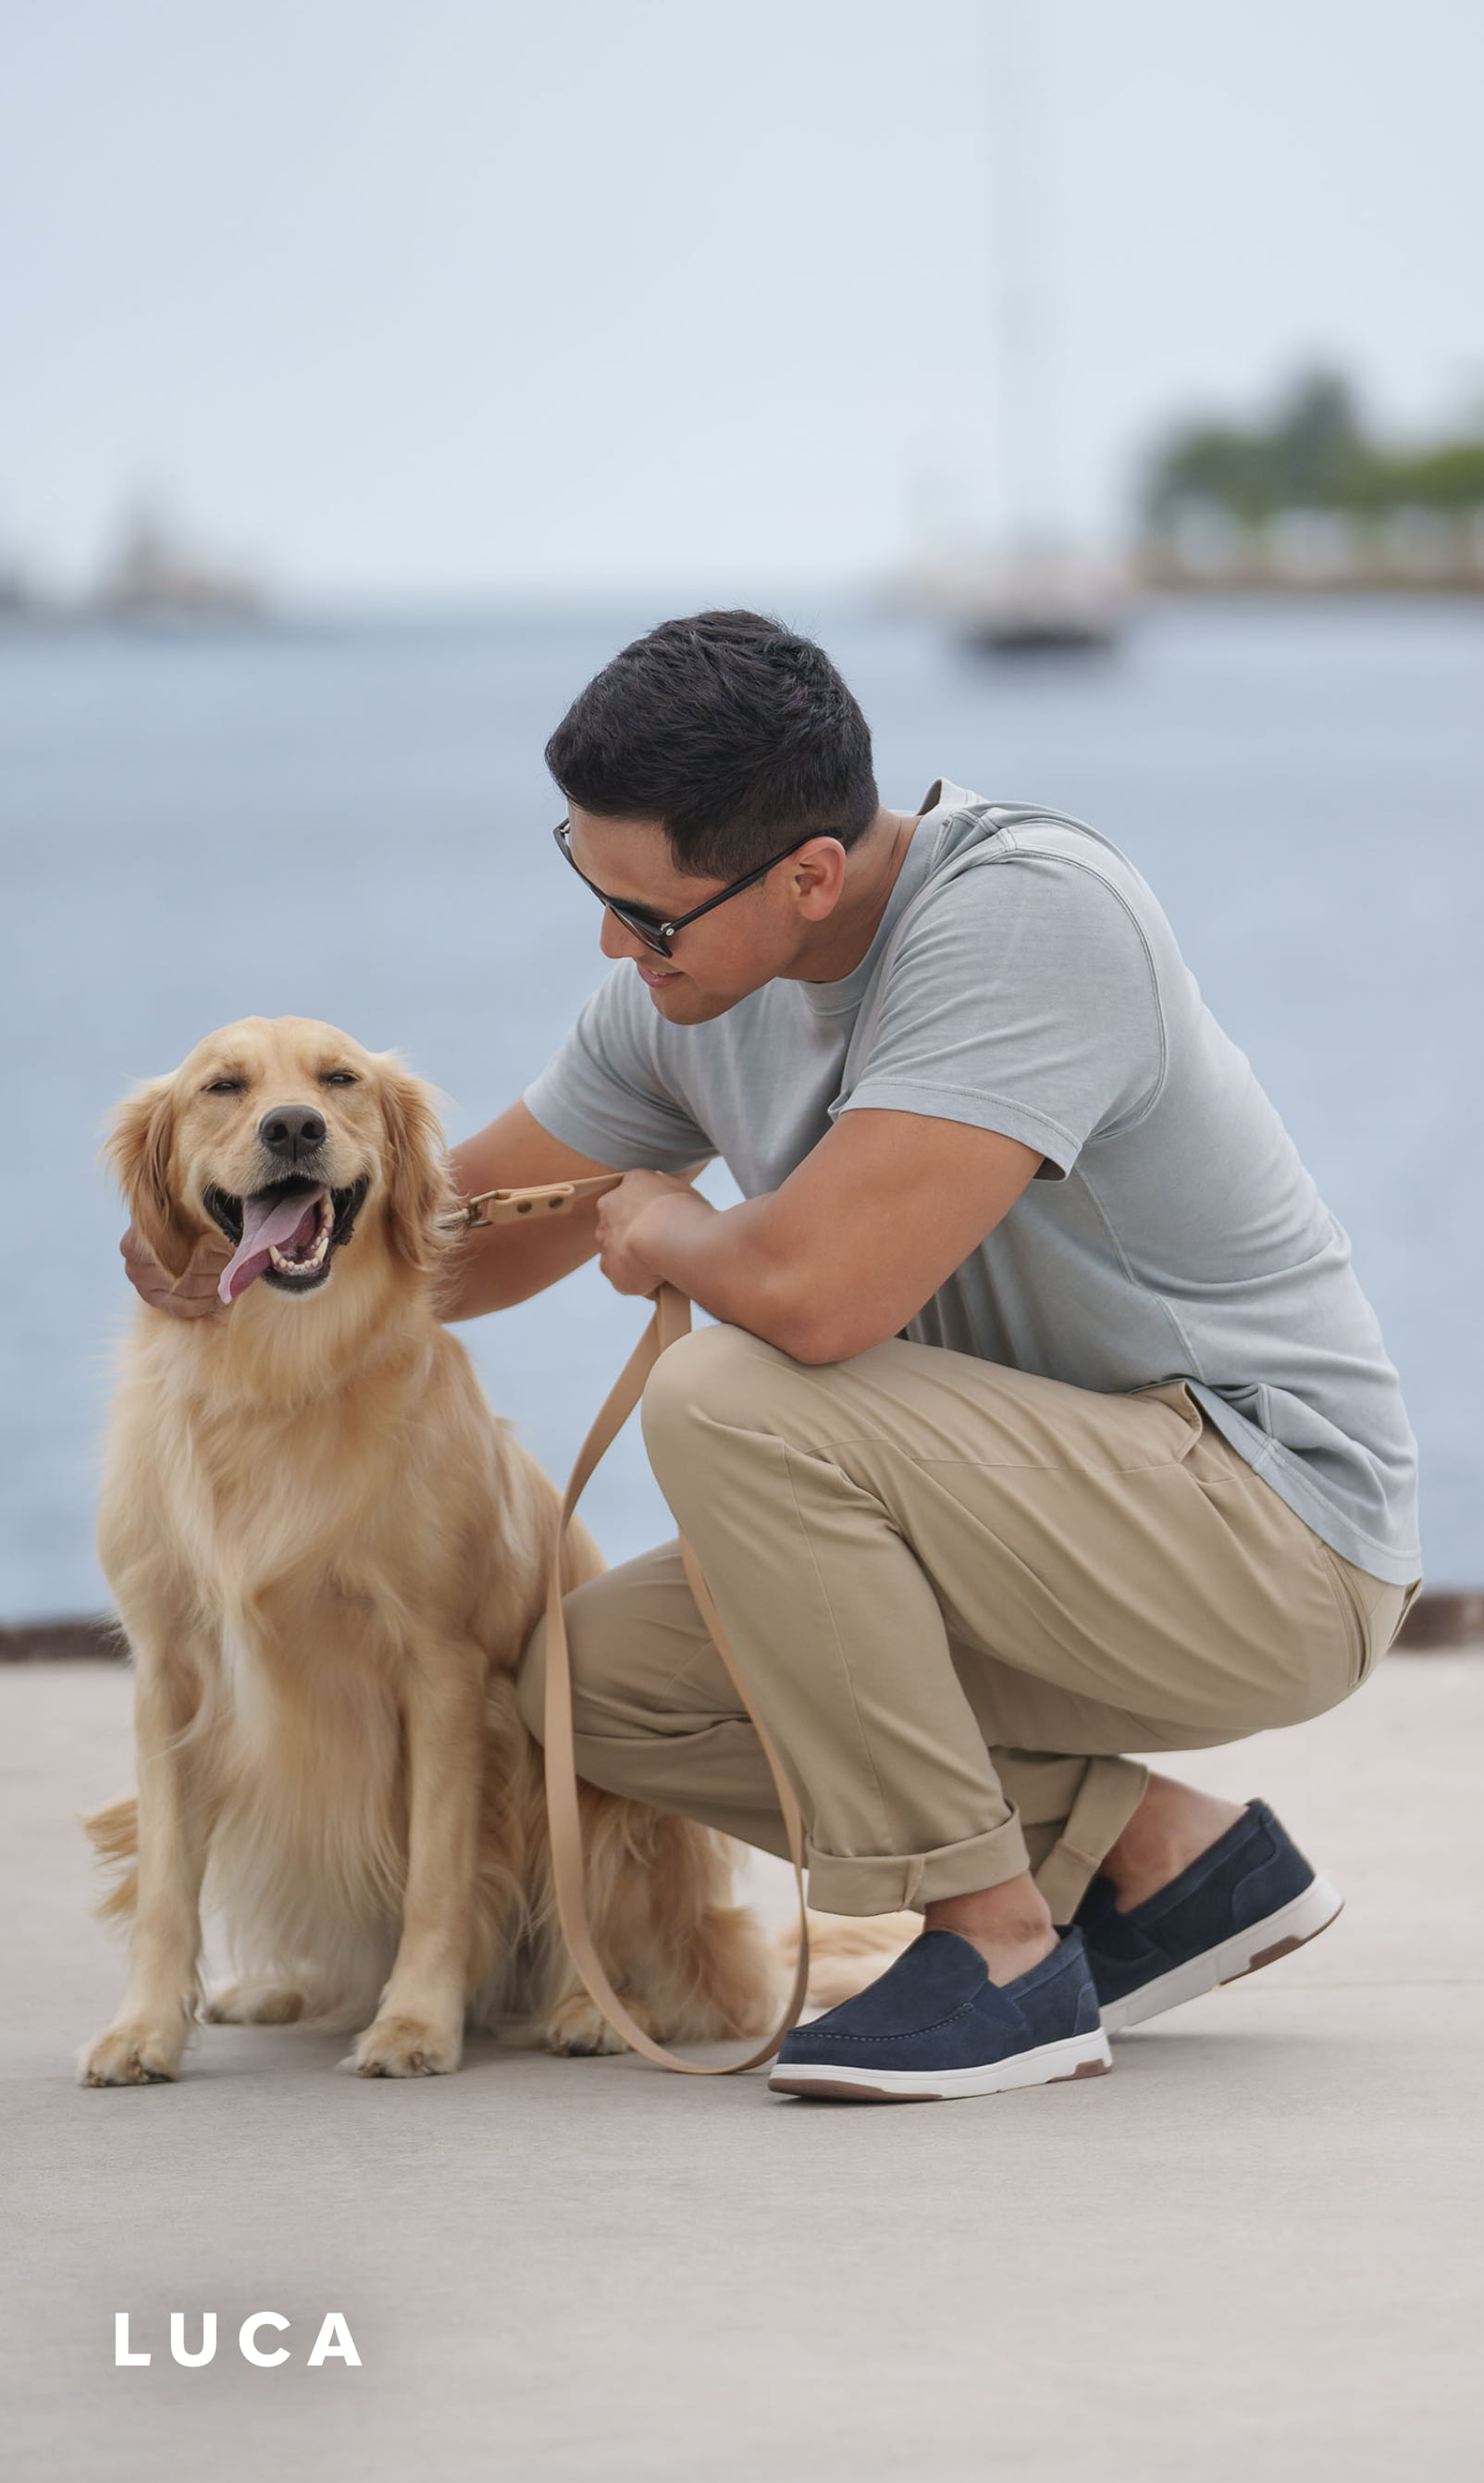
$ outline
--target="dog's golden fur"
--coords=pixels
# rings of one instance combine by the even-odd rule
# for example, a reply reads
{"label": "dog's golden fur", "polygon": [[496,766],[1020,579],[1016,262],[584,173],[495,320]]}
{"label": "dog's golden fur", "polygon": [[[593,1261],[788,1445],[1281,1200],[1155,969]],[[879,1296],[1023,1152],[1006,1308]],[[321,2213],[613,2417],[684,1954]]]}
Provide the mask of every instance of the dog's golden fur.
{"label": "dog's golden fur", "polygon": [[[207,1191],[241,1199],[275,1181],[257,1133],[266,1108],[309,1103],[328,1123],[326,1180],[337,1191],[367,1182],[358,1220],[325,1284],[298,1300],[261,1278],[213,1316],[183,1321],[142,1306],[125,1350],[107,1451],[99,1548],[135,1657],[139,1795],[88,1823],[96,1846],[122,1875],[104,1910],[133,1916],[129,1987],[117,2019],[82,2055],[83,2083],[108,2085],[174,2077],[196,2015],[202,1904],[218,1910],[239,1979],[203,2002],[207,2017],[360,2027],[351,2060],[362,2074],[416,2074],[458,2068],[464,2025],[523,2028],[567,2051],[615,2047],[576,1983],[553,1918],[540,1758],[515,1710],[513,1674],[542,1602],[558,1505],[553,1485],[487,1407],[464,1350],[437,1319],[437,1270],[452,1229],[440,1135],[427,1089],[398,1065],[313,1021],[248,1019],[206,1039],[176,1073],[133,1095],[117,1114],[109,1149],[141,1238],[177,1274],[211,1225]],[[583,1794],[593,1927],[610,1975],[657,2036],[685,2042],[765,2030],[776,1973],[752,1916],[730,1904],[732,1848],[702,1827],[588,1789]],[[603,1566],[591,1538],[572,1529],[569,1585]]]}

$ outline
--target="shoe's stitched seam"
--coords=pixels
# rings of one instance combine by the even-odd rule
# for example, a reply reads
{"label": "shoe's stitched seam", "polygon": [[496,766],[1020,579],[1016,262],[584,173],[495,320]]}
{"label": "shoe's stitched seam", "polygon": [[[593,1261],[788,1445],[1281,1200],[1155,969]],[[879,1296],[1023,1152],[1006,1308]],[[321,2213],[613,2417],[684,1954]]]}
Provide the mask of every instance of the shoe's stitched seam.
{"label": "shoe's stitched seam", "polygon": [[[972,2013],[972,2001],[966,2001],[962,2009],[957,2009],[949,2018],[934,2018],[930,2026],[915,2026],[907,2034],[829,2034],[829,2043],[919,2043],[927,2034],[936,2034],[946,2026],[955,2026],[959,2018]],[[1050,2043],[1060,2043],[1063,2036],[1047,2036]],[[801,2034],[811,2034],[811,2026],[804,2026]],[[962,2069],[972,2069],[972,2061],[966,2061]]]}
{"label": "shoe's stitched seam", "polygon": [[[832,2029],[824,2040],[845,2042],[883,2042],[914,2041],[953,2024],[972,2011],[973,2002],[966,2002],[948,2016],[920,2028],[898,2034],[857,2034]],[[801,2035],[813,2034],[816,2030],[812,2028],[798,2029]]]}
{"label": "shoe's stitched seam", "polygon": [[[947,2017],[903,2033],[858,2034],[844,2030],[832,2029],[821,2040],[830,2042],[854,2042],[858,2043],[912,2042],[920,2040],[975,2014],[974,2003],[970,2000],[966,2002]],[[797,2031],[806,2038],[816,2033],[815,2028],[804,2028]],[[1051,2037],[1043,2040],[1058,2041],[1067,2039]]]}
{"label": "shoe's stitched seam", "polygon": [[[938,2031],[937,2026],[897,2035],[831,2035],[831,2042],[876,2043],[909,2042],[921,2040],[923,2036]],[[1030,2044],[1020,2046],[1020,2050],[1040,2048],[1040,2044],[1034,2041]],[[1057,2042],[1070,2039],[1053,2037],[1042,2039],[1047,2042]],[[953,2019],[939,2022],[944,2025],[954,2023]],[[956,2066],[971,2067],[980,2065],[969,2063]]]}

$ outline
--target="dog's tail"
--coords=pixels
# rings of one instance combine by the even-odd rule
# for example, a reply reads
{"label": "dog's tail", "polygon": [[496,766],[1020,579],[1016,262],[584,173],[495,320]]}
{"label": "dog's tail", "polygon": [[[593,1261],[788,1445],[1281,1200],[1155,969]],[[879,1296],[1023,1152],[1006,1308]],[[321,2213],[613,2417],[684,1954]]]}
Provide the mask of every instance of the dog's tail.
{"label": "dog's tail", "polygon": [[128,1797],[82,1820],[81,1825],[93,1845],[99,1862],[117,1873],[113,1883],[99,1900],[95,1910],[102,1920],[117,1920],[132,1915],[137,1894],[138,1806],[136,1797]]}

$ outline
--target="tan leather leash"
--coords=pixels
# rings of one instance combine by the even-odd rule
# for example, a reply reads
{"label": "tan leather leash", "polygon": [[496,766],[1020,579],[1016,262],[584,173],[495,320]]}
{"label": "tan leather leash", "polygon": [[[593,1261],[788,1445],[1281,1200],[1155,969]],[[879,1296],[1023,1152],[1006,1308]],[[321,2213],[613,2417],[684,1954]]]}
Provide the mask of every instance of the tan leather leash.
{"label": "tan leather leash", "polygon": [[[632,2048],[659,2067],[692,2076],[728,2075],[755,2068],[773,2057],[804,2008],[809,1962],[804,1875],[805,1856],[803,1819],[772,1737],[755,1710],[715,1604],[689,1543],[679,1537],[685,1573],[700,1614],[762,1748],[778,1799],[795,1877],[800,1931],[798,1964],[785,2013],[777,2028],[760,2045],[734,2062],[698,2063],[664,2049],[640,2026],[614,1989],[598,1957],[587,1914],[573,1724],[570,1664],[563,1605],[562,1559],[571,1518],[593,1472],[639,1402],[649,1375],[664,1350],[690,1328],[691,1302],[676,1287],[662,1284],[654,1297],[654,1314],[596,1416],[575,1460],[563,1501],[548,1574],[545,1642],[544,1770],[554,1891],[564,1938],[583,1985],[603,2016]],[[623,1175],[605,1174],[531,1189],[502,1189],[465,1200],[464,1220],[470,1228],[569,1211],[576,1200],[615,1188]]]}

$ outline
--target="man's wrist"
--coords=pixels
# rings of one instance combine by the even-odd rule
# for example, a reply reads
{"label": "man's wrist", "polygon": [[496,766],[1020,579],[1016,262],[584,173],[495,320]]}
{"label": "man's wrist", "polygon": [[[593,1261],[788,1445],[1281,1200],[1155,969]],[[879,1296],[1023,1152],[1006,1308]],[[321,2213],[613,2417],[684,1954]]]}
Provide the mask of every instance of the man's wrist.
{"label": "man's wrist", "polygon": [[722,1210],[691,1193],[656,1199],[636,1223],[634,1237],[638,1251],[659,1280],[673,1283],[720,1322],[743,1327],[788,1351],[794,1289],[793,1273],[781,1267],[769,1245],[769,1199],[761,1197]]}
{"label": "man's wrist", "polygon": [[688,1291],[693,1244],[717,1223],[718,1212],[711,1203],[688,1188],[670,1191],[653,1199],[636,1220],[631,1239],[637,1253],[649,1262],[663,1279]]}

